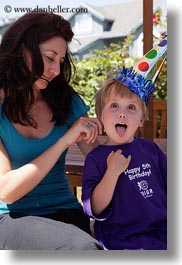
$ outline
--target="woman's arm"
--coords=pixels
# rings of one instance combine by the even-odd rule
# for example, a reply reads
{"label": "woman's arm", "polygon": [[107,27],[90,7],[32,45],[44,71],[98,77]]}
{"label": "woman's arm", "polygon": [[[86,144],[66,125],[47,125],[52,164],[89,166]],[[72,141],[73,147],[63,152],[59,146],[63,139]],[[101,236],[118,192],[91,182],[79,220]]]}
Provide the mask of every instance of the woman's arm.
{"label": "woman's arm", "polygon": [[64,136],[38,157],[29,163],[17,169],[12,170],[7,154],[4,148],[0,142],[0,165],[2,165],[0,171],[0,199],[6,203],[10,204],[14,202],[22,197],[29,192],[41,182],[41,181],[48,173],[54,165],[61,154],[67,147],[67,143],[63,140]]}
{"label": "woman's arm", "polygon": [[97,216],[101,214],[107,207],[111,201],[114,193],[118,178],[122,172],[124,172],[128,166],[130,162],[132,156],[128,156],[126,159],[121,153],[123,152],[120,150],[115,151],[117,152],[111,152],[108,157],[107,160],[107,169],[103,177],[99,183],[97,185],[93,191],[91,197],[91,205],[93,214]]}
{"label": "woman's arm", "polygon": [[[81,141],[77,142],[77,144],[82,153],[86,156],[89,152],[99,145],[99,140],[98,142],[97,136],[102,134],[103,128],[102,124],[99,119],[95,118],[88,118],[88,116],[86,113],[85,118],[87,118],[87,125],[93,133],[94,137],[94,141],[90,142],[89,144],[84,141]],[[89,127],[88,125],[89,123]]]}
{"label": "woman's arm", "polygon": [[55,164],[62,153],[72,144],[79,141],[86,141],[88,144],[94,142],[97,136],[98,128],[94,129],[90,129],[87,125],[88,119],[82,117],[74,123],[72,127],[67,131],[63,137],[62,137],[54,144],[35,159],[29,163],[19,168],[13,170],[11,166],[9,158],[7,153],[1,141],[0,142],[0,199],[6,203],[10,204],[14,202],[22,197],[36,187],[48,173]]}

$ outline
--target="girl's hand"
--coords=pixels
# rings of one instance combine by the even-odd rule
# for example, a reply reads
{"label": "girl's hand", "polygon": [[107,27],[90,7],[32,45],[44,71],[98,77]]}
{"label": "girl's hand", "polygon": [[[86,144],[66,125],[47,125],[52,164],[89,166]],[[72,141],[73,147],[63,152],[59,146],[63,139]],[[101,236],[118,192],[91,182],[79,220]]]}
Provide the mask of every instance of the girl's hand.
{"label": "girl's hand", "polygon": [[116,152],[112,151],[109,155],[107,159],[107,162],[108,170],[111,171],[112,174],[116,174],[118,176],[127,169],[131,160],[131,156],[130,154],[127,158],[123,155],[122,154],[122,150],[117,150]]}
{"label": "girl's hand", "polygon": [[96,118],[81,117],[76,121],[66,133],[64,136],[67,139],[64,139],[68,142],[68,146],[81,141],[85,141],[87,143],[94,143],[96,139],[99,134],[102,134],[102,125],[100,121]]}

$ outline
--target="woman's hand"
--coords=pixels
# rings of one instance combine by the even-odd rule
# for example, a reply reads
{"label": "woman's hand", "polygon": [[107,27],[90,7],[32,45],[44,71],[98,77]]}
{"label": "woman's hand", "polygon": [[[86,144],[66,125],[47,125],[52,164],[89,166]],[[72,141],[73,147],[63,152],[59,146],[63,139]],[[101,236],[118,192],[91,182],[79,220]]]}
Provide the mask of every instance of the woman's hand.
{"label": "woman's hand", "polygon": [[103,128],[101,122],[96,118],[81,117],[76,121],[66,133],[64,136],[65,140],[67,141],[68,145],[69,146],[75,143],[77,143],[81,141],[85,141],[87,143],[94,143],[98,135],[103,133],[102,132]]}

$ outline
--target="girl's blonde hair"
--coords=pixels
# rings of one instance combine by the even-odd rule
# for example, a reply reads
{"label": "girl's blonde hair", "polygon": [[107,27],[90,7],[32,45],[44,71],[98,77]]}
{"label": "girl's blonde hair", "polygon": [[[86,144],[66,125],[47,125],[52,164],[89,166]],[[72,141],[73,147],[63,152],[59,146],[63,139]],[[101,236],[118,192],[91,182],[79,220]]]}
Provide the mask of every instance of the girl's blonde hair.
{"label": "girl's blonde hair", "polygon": [[129,97],[130,98],[134,96],[136,96],[140,102],[143,114],[143,117],[144,121],[148,119],[148,112],[147,107],[144,101],[139,98],[138,95],[133,92],[125,86],[118,81],[113,79],[107,79],[109,80],[105,81],[101,89],[97,91],[96,95],[95,96],[95,110],[96,114],[99,119],[101,118],[102,112],[107,100],[112,92],[113,93],[121,96],[121,98],[125,97]]}

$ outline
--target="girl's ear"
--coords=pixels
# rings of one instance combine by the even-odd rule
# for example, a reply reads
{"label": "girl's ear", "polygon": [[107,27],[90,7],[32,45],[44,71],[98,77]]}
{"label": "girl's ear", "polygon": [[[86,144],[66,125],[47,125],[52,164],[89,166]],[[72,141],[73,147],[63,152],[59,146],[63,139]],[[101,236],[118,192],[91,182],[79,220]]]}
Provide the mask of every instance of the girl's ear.
{"label": "girl's ear", "polygon": [[144,117],[142,117],[139,124],[139,127],[143,127],[144,121],[145,121]]}
{"label": "girl's ear", "polygon": [[101,113],[100,117],[97,118],[101,121],[102,125],[103,124],[102,122],[103,120],[103,114]]}

